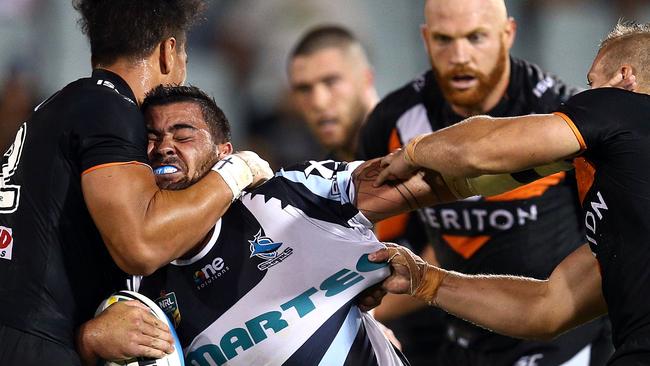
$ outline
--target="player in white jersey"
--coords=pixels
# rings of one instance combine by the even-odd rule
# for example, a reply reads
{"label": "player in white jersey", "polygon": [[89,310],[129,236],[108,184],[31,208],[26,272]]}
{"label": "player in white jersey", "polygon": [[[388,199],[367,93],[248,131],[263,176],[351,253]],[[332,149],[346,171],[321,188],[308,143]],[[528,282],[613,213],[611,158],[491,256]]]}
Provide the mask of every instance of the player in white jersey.
{"label": "player in white jersey", "polygon": [[[311,161],[279,172],[265,184],[235,200],[208,236],[198,242],[195,250],[133,285],[154,300],[173,320],[189,365],[404,365],[408,363],[386,338],[372,317],[358,309],[354,298],[362,291],[389,275],[388,267],[369,263],[366,255],[382,247],[371,231],[373,222],[393,214],[431,204],[439,198],[421,175],[395,186],[371,187],[379,168],[378,163],[366,162],[347,163]],[[241,164],[237,157],[233,157],[228,122],[223,114],[209,97],[193,87],[159,87],[150,94],[142,106],[148,125],[149,139],[149,156],[160,188],[180,189],[200,178],[218,159],[224,164]],[[443,183],[439,183],[447,197],[452,197]]]}

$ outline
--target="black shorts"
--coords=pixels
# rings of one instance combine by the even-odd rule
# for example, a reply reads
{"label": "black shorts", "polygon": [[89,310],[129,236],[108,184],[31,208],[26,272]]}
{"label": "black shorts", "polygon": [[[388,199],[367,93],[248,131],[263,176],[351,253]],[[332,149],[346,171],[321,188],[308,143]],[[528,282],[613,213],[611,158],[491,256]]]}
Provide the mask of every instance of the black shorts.
{"label": "black shorts", "polygon": [[609,324],[607,318],[594,320],[595,323],[589,323],[585,329],[577,329],[561,336],[550,342],[524,341],[517,341],[506,348],[486,350],[478,350],[470,344],[460,344],[450,339],[443,341],[436,354],[436,362],[432,365],[443,366],[456,366],[460,365],[483,366],[557,366],[565,363],[572,366],[604,366],[613,351]]}
{"label": "black shorts", "polygon": [[81,366],[81,362],[77,353],[68,347],[59,344],[13,328],[0,324],[0,365],[5,366],[41,366],[46,365],[77,366]]}
{"label": "black shorts", "polygon": [[610,366],[641,366],[650,365],[650,332],[644,331],[629,336],[622,345],[617,348],[616,351],[607,365]]}

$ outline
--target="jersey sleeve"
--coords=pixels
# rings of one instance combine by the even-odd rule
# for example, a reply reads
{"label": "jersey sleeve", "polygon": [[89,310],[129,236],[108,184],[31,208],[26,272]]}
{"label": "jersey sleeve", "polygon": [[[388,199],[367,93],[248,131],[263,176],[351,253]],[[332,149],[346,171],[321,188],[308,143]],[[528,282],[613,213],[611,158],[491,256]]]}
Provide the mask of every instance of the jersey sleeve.
{"label": "jersey sleeve", "polygon": [[573,130],[577,138],[581,145],[581,150],[588,150],[592,152],[599,150],[616,132],[620,117],[624,117],[626,113],[620,113],[612,110],[612,106],[617,105],[617,101],[627,92],[613,88],[598,88],[579,93],[560,106],[555,114],[561,116]]}
{"label": "jersey sleeve", "polygon": [[95,103],[87,103],[80,109],[79,114],[74,118],[78,121],[74,127],[73,137],[77,151],[81,171],[85,172],[89,169],[106,164],[132,162],[148,164],[146,151],[147,137],[144,120],[137,106],[124,99],[119,94],[99,93],[90,96],[99,102]]}

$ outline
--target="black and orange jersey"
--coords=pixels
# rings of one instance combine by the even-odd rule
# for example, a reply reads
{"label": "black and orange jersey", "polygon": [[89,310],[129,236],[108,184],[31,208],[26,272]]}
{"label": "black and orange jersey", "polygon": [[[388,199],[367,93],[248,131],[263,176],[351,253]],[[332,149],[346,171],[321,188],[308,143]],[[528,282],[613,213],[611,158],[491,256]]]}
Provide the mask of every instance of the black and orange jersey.
{"label": "black and orange jersey", "polygon": [[120,77],[107,71],[95,70],[91,77],[78,80],[68,85],[37,107],[34,113],[20,129],[11,148],[3,155],[0,197],[0,323],[72,348],[75,327],[93,316],[96,305],[113,291],[123,287],[124,275],[113,262],[86,208],[81,186],[81,179],[84,172],[105,164],[134,162],[147,164],[146,146],[147,138],[143,120],[132,91]]}
{"label": "black and orange jersey", "polygon": [[601,267],[603,279],[603,293],[608,305],[610,318],[612,323],[614,344],[617,349],[615,358],[624,354],[642,351],[647,355],[650,351],[650,237],[650,129],[650,96],[612,88],[602,88],[583,92],[570,99],[558,112],[574,130],[583,150],[579,157],[575,159],[576,173],[585,216],[586,238]]}
{"label": "black and orange jersey", "polygon": [[[584,242],[579,203],[572,174],[561,173],[540,180],[507,193],[491,197],[472,197],[460,202],[425,208],[418,212],[427,229],[438,260],[442,267],[470,274],[507,274],[546,278],[563,258]],[[372,112],[361,133],[359,158],[369,159],[382,156],[405,144],[418,135],[441,129],[461,121],[463,117],[455,114],[438,87],[433,72],[429,71],[382,100]],[[536,66],[519,59],[511,58],[511,73],[509,85],[503,99],[488,114],[495,117],[503,117],[537,113],[550,113],[579,90],[569,87],[553,76],[545,73]],[[495,349],[516,341],[473,327],[478,336],[474,335],[475,340],[487,349]]]}

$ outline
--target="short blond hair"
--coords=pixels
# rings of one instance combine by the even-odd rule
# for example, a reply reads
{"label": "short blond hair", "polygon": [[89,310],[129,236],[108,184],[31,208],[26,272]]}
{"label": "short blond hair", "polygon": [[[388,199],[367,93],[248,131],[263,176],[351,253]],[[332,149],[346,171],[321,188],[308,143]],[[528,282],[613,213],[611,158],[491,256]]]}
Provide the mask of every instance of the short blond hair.
{"label": "short blond hair", "polygon": [[648,68],[650,61],[650,23],[645,23],[641,24],[620,20],[612,31],[601,42],[599,48],[599,53],[603,53],[603,64],[607,72],[614,73],[618,67],[624,64],[628,64],[632,66],[639,86],[644,89],[648,89],[650,78],[650,68]]}

